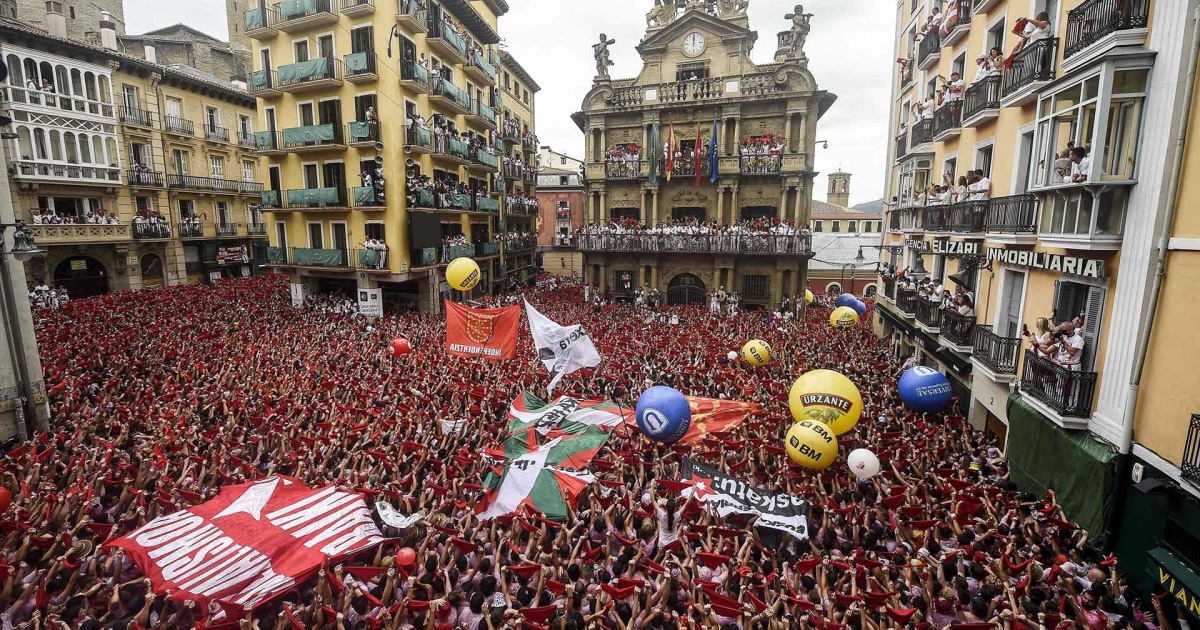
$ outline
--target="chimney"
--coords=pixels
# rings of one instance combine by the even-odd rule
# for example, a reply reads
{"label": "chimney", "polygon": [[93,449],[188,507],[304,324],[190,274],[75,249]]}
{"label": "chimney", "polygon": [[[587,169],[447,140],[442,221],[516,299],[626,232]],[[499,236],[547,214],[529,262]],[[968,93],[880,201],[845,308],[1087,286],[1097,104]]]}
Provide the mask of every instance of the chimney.
{"label": "chimney", "polygon": [[100,15],[100,23],[101,44],[103,48],[113,51],[118,51],[117,40],[116,25],[108,11],[101,10]]}
{"label": "chimney", "polygon": [[48,33],[53,36],[63,38],[67,38],[66,19],[63,10],[62,2],[58,0],[47,0],[45,4],[47,13],[46,24]]}
{"label": "chimney", "polygon": [[150,45],[144,45],[144,56],[145,60],[151,63],[157,63],[156,50],[154,46]]}

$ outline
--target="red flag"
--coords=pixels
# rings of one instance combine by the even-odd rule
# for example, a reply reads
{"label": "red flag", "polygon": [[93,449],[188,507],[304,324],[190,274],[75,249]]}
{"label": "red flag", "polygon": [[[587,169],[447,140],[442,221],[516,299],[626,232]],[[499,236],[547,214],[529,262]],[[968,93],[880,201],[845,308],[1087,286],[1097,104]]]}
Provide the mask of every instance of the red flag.
{"label": "red flag", "polygon": [[674,165],[675,142],[673,128],[673,121],[671,121],[665,149],[666,154],[665,159],[665,169],[666,173],[665,178],[668,183],[671,179]]}
{"label": "red flag", "polygon": [[445,299],[447,336],[447,353],[458,356],[484,358],[490,360],[506,360],[515,358],[518,325],[520,320],[521,306],[515,305],[498,309],[472,309]]}
{"label": "red flag", "polygon": [[[702,441],[711,434],[727,432],[742,424],[751,413],[761,413],[762,407],[756,403],[686,396],[691,412],[691,424],[687,432],[677,443],[682,444],[694,444]],[[636,418],[632,416],[626,419],[626,425],[637,431]]]}

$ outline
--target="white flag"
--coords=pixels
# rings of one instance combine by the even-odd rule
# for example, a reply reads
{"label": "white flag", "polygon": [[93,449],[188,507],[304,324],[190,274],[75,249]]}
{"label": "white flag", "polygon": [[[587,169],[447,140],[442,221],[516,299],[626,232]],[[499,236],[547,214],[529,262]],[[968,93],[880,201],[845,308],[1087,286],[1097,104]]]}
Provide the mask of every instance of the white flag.
{"label": "white flag", "polygon": [[538,355],[550,373],[550,380],[546,392],[551,393],[562,377],[585,367],[596,367],[602,359],[591,339],[579,324],[571,326],[562,326],[545,317],[525,300],[525,305],[531,332]]}

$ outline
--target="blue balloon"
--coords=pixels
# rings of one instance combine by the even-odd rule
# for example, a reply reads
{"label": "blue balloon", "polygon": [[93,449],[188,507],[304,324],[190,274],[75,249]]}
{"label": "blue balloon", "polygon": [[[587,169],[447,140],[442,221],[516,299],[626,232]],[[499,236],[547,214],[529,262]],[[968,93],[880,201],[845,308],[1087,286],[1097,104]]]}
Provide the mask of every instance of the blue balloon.
{"label": "blue balloon", "polygon": [[636,404],[636,421],[642,432],[651,439],[666,443],[672,443],[683,437],[690,427],[691,413],[689,404],[683,394],[673,388],[662,386],[654,386],[642,393]]}
{"label": "blue balloon", "polygon": [[904,372],[899,381],[898,387],[900,395],[906,406],[914,411],[922,413],[931,413],[941,411],[950,403],[953,393],[949,379],[944,375],[936,370],[922,366],[916,366]]}
{"label": "blue balloon", "polygon": [[865,303],[860,300],[856,300],[852,307],[856,311],[860,318],[866,313],[867,307]]}
{"label": "blue balloon", "polygon": [[851,293],[841,293],[836,300],[836,306],[841,307],[849,307],[853,308],[855,303],[859,300]]}

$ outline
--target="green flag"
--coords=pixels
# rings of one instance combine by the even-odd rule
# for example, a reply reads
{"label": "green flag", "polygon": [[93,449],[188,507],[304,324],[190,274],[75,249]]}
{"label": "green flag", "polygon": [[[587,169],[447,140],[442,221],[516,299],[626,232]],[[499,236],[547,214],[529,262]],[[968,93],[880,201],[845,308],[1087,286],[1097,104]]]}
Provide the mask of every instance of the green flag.
{"label": "green flag", "polygon": [[658,169],[660,160],[659,153],[661,150],[661,144],[659,136],[659,123],[655,122],[652,128],[650,137],[649,158],[649,182],[656,185],[658,181]]}

